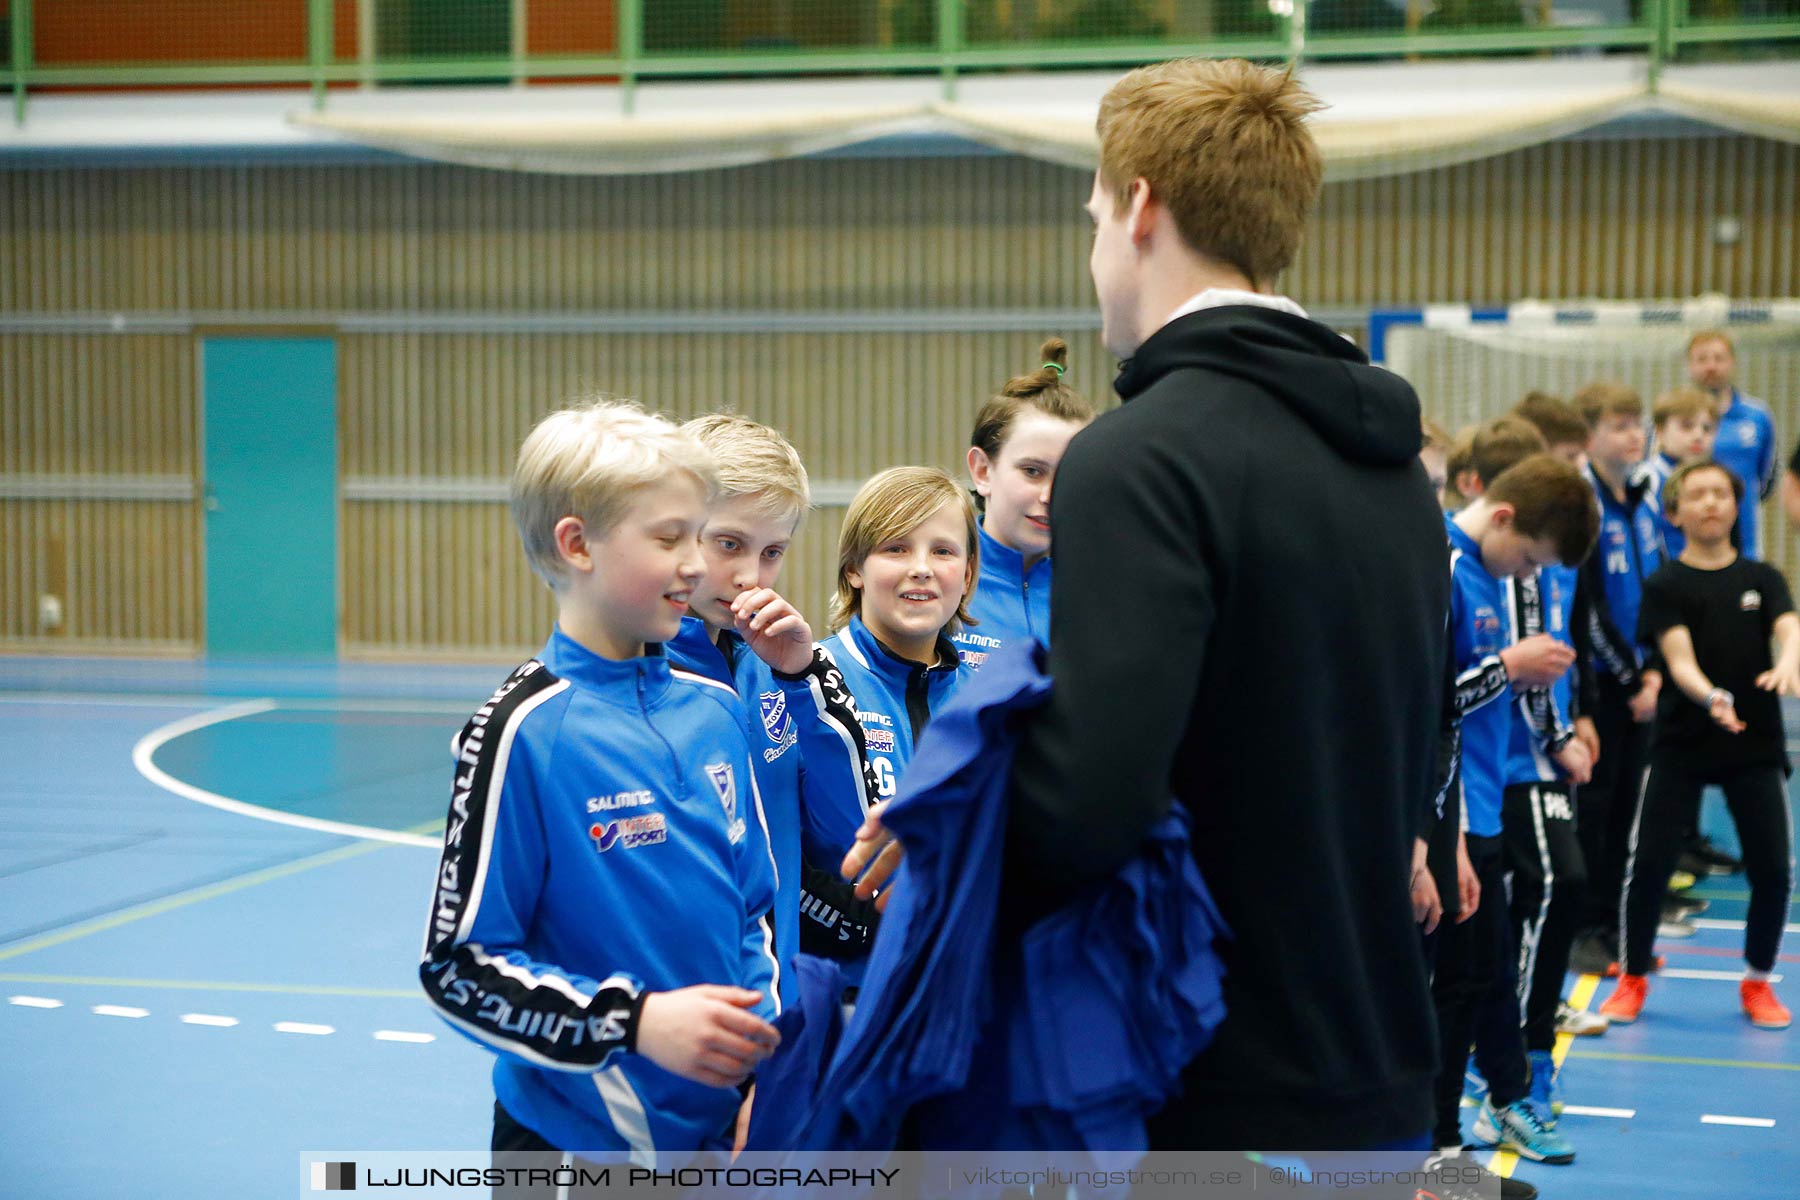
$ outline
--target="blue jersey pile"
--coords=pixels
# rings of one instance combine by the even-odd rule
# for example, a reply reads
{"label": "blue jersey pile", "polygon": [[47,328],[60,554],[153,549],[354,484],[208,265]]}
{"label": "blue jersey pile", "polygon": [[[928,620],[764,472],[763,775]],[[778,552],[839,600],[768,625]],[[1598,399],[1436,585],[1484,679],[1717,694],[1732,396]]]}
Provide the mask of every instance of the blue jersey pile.
{"label": "blue jersey pile", "polygon": [[828,974],[809,966],[800,1004],[783,1018],[794,1035],[760,1075],[750,1145],[752,1149],[877,1150],[893,1148],[910,1113],[909,1139],[928,1149],[1137,1151],[1145,1145],[1144,1119],[1175,1095],[1180,1069],[1204,1048],[1223,1017],[1222,968],[1213,944],[1228,934],[1188,851],[1186,815],[1176,808],[1151,831],[1141,855],[1109,880],[1030,929],[1016,945],[995,945],[1014,717],[1045,702],[1050,686],[1032,654],[1021,652],[994,657],[958,699],[933,719],[886,823],[908,848],[852,1019],[838,1033],[836,993]]}

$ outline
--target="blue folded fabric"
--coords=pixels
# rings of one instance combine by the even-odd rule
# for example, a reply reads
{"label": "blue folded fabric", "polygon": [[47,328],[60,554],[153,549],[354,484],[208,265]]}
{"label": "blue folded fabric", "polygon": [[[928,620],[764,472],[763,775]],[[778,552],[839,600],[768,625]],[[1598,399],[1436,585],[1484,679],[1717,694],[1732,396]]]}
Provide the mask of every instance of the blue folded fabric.
{"label": "blue folded fabric", "polygon": [[[1009,649],[990,658],[982,670],[927,728],[885,823],[908,847],[855,1007],[821,1076],[809,1076],[807,1063],[783,1064],[788,1055],[817,1057],[816,1048],[783,1046],[760,1073],[752,1124],[765,1103],[776,1109],[761,1149],[891,1150],[909,1113],[921,1149],[1082,1150],[1113,1166],[1130,1161],[1146,1146],[1144,1121],[1178,1092],[1180,1070],[1204,1049],[1224,1015],[1221,963],[1213,945],[1229,934],[1189,853],[1187,814],[1176,805],[1148,834],[1139,856],[1102,884],[1037,924],[1015,945],[995,946],[995,932],[1016,716],[1045,702],[1050,688],[1039,649]],[[795,1007],[837,1002],[821,990]]]}
{"label": "blue folded fabric", "polygon": [[793,961],[794,1000],[773,1022],[781,1038],[779,1050],[758,1069],[756,1095],[746,1140],[746,1150],[785,1150],[798,1146],[811,1112],[817,1088],[833,1057],[844,1025],[843,995],[847,981],[837,962],[801,953]]}

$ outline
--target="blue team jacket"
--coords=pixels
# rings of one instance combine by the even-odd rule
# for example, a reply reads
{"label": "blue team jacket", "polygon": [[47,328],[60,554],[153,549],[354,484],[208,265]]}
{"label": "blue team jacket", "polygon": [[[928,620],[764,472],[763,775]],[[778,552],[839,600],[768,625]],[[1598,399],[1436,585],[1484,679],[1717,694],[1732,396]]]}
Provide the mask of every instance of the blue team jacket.
{"label": "blue team jacket", "polygon": [[[1143,852],[1113,878],[1029,929],[1015,945],[996,946],[1000,880],[993,866],[1002,853],[1016,714],[1044,703],[1050,684],[1033,655],[1016,648],[995,659],[934,722],[886,820],[908,849],[855,1011],[840,1035],[833,1027],[835,993],[803,1000],[828,1006],[800,1024],[818,1029],[818,1041],[783,1045],[759,1077],[753,1149],[888,1149],[910,1111],[922,1148],[1142,1150],[1145,1119],[1179,1091],[1179,1072],[1205,1047],[1224,1015],[1221,963],[1214,945],[1228,934],[1194,863],[1179,805],[1147,835]],[[822,1082],[811,1074],[825,1044],[831,1046]]]}
{"label": "blue team jacket", "polygon": [[[1644,581],[1660,567],[1665,555],[1657,526],[1657,516],[1645,501],[1635,481],[1627,490],[1627,503],[1622,504],[1589,465],[1586,471],[1600,505],[1601,520],[1597,543],[1593,551],[1603,576],[1605,599],[1614,625],[1630,643],[1635,637]],[[1645,647],[1638,646],[1640,664]]]}
{"label": "blue team jacket", "polygon": [[856,711],[879,796],[884,800],[897,794],[898,783],[912,757],[918,735],[932,715],[941,709],[972,674],[961,666],[954,645],[940,638],[937,659],[952,666],[929,668],[900,658],[880,643],[857,616],[820,646],[831,664],[841,671],[855,700]]}
{"label": "blue team jacket", "polygon": [[[1566,741],[1571,721],[1573,667],[1548,689],[1514,690],[1505,781],[1507,785],[1556,782],[1560,772],[1547,755]],[[1502,580],[1508,603],[1506,616],[1509,645],[1541,631],[1572,647],[1572,618],[1578,569],[1556,564],[1540,568],[1534,580]]]}
{"label": "blue team jacket", "polygon": [[[834,684],[823,656],[815,652],[809,671],[793,677],[779,676],[731,630],[721,634],[728,651],[713,641],[703,620],[688,616],[665,650],[674,665],[732,688],[748,742],[780,877],[775,900],[776,949],[785,969],[798,955],[802,841],[814,858],[835,867],[849,848],[866,810],[864,758],[856,735],[854,706],[839,680]],[[792,1002],[796,985],[792,970],[783,969],[781,992],[784,1005]]]}
{"label": "blue team jacket", "polygon": [[1763,402],[1734,388],[1731,403],[1720,419],[1714,454],[1715,459],[1733,471],[1745,485],[1745,497],[1739,508],[1738,529],[1741,552],[1753,560],[1762,556],[1759,522],[1759,503],[1768,494],[1776,479],[1778,462],[1773,419]]}
{"label": "blue team jacket", "polygon": [[953,637],[965,666],[977,671],[989,656],[1013,644],[1028,646],[1033,640],[1049,644],[1051,590],[1051,561],[1047,556],[1025,571],[1023,555],[993,539],[982,526],[979,530],[980,570],[976,590],[967,607],[977,623],[973,629],[965,628]]}
{"label": "blue team jacket", "polygon": [[1680,464],[1660,451],[1650,456],[1634,473],[1633,481],[1643,487],[1644,502],[1653,512],[1666,557],[1670,559],[1678,558],[1685,546],[1685,536],[1671,521],[1663,503],[1663,487]]}
{"label": "blue team jacket", "polygon": [[726,1133],[740,1102],[736,1093],[679,1079],[633,1051],[645,994],[703,983],[736,984],[766,994],[758,1014],[770,1019],[780,1010],[770,924],[776,881],[762,805],[731,689],[673,668],[660,651],[626,662],[601,659],[557,630],[537,658],[517,668],[457,738],[453,793],[420,972],[426,996],[450,1026],[498,1054],[493,1076],[497,1099],[515,1119],[562,1150],[624,1153],[646,1162],[658,1151],[693,1150]]}
{"label": "blue team jacket", "polygon": [[1452,587],[1450,629],[1456,673],[1456,707],[1461,716],[1461,785],[1465,826],[1471,834],[1496,837],[1501,831],[1501,811],[1511,734],[1513,693],[1499,652],[1511,641],[1505,588],[1483,567],[1477,543],[1450,519],[1446,521],[1451,547]]}

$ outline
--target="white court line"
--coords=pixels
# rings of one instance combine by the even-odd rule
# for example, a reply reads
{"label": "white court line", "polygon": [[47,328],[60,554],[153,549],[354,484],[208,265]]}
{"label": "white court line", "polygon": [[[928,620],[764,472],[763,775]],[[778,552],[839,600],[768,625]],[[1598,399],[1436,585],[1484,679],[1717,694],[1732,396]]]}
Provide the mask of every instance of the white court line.
{"label": "white court line", "polygon": [[[1742,920],[1736,920],[1705,918],[1689,918],[1690,922],[1698,928],[1703,929],[1742,931],[1746,929],[1746,922]],[[1784,931],[1789,934],[1800,934],[1800,923],[1784,925]]]}
{"label": "white court line", "polygon": [[285,1021],[276,1023],[273,1027],[275,1031],[284,1033],[323,1036],[336,1033],[332,1026]]}
{"label": "white court line", "polygon": [[111,1016],[127,1018],[143,1018],[149,1015],[148,1010],[134,1006],[103,1005],[93,1005],[91,1011],[97,1015]]}
{"label": "white court line", "polygon": [[181,1015],[180,1020],[184,1023],[201,1026],[218,1027],[233,1027],[238,1025],[239,1021],[233,1017],[194,1013]]}
{"label": "white court line", "polygon": [[1636,1114],[1636,1109],[1624,1109],[1570,1105],[1565,1105],[1562,1115],[1570,1115],[1622,1119],[1628,1120],[1634,1118]]}
{"label": "white court line", "polygon": [[1757,1128],[1772,1128],[1777,1124],[1774,1119],[1705,1114],[1700,1119],[1702,1124]]}
{"label": "white court line", "polygon": [[375,1040],[421,1044],[435,1042],[435,1035],[423,1033],[391,1030],[378,1030],[373,1035]]}
{"label": "white court line", "polygon": [[[1654,973],[1656,977],[1691,980],[1705,980],[1735,982],[1741,981],[1744,977],[1742,970],[1735,971],[1665,968]],[[1780,973],[1774,973],[1769,976],[1769,982],[1774,983],[1782,982],[1783,977]]]}
{"label": "white court line", "polygon": [[134,765],[141,775],[157,786],[190,800],[242,816],[315,831],[430,849],[441,849],[441,838],[327,820],[280,811],[215,794],[173,778],[153,763],[155,751],[174,739],[212,725],[269,712],[281,707],[275,700],[258,699],[198,713],[163,726],[140,739],[131,752]]}
{"label": "white court line", "polygon": [[18,1006],[43,1009],[51,1009],[63,1007],[63,1001],[55,999],[23,995],[9,996],[9,1003]]}

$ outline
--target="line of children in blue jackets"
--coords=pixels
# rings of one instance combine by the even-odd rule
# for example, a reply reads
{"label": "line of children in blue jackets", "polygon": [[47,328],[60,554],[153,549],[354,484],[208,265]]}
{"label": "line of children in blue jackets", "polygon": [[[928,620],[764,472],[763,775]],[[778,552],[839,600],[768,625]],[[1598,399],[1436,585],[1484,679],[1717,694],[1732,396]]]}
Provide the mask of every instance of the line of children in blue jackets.
{"label": "line of children in blue jackets", "polygon": [[[860,488],[842,524],[831,635],[822,639],[775,585],[810,496],[800,456],[775,431],[739,417],[713,416],[677,428],[630,405],[599,403],[547,417],[520,448],[511,502],[529,562],[557,596],[557,627],[539,655],[516,670],[465,726],[420,975],[428,997],[452,1026],[495,1052],[495,1150],[632,1156],[729,1146],[746,1128],[755,1069],[780,1042],[772,1021],[795,996],[796,955],[814,949],[853,961],[865,954],[879,915],[834,872],[873,805],[894,794],[925,726],[991,652],[1048,633],[1048,498],[1061,452],[1093,413],[1063,382],[1067,347],[1052,339],[1037,370],[1011,380],[979,413],[967,462],[982,512],[952,477],[925,466],[884,470]],[[1551,1048],[1580,872],[1636,846],[1600,820],[1601,849],[1584,855],[1568,788],[1588,783],[1597,746],[1629,762],[1605,729],[1638,724],[1656,689],[1635,607],[1663,552],[1646,480],[1634,479],[1636,396],[1602,386],[1582,393],[1587,479],[1571,464],[1568,410],[1547,397],[1476,436],[1459,482],[1471,501],[1447,526],[1456,599],[1451,616],[1462,743],[1457,793],[1453,915],[1436,954],[1449,1081],[1472,1037],[1489,1091],[1476,1123],[1476,1137],[1549,1162],[1574,1158],[1556,1125]],[[1692,422],[1690,397],[1657,407],[1674,452]],[[1593,813],[1610,817],[1634,777],[1627,765]],[[1753,1018],[1766,1025],[1784,1013],[1761,978]],[[1461,1148],[1455,1107],[1440,1115],[1440,1154]],[[1575,578],[1597,530],[1600,547]]]}
{"label": "line of children in blue jackets", "polygon": [[[1771,629],[1786,641],[1797,631],[1780,578],[1759,578],[1748,591],[1767,607],[1732,644],[1755,645],[1754,663],[1727,663],[1716,632],[1711,666],[1755,693],[1759,741],[1725,739],[1702,756],[1692,747],[1706,740],[1703,694],[1720,726],[1736,716],[1684,649],[1685,695],[1659,694],[1664,645],[1687,646],[1688,627],[1665,633],[1674,622],[1711,630],[1726,606],[1704,604],[1706,570],[1722,571],[1730,552],[1672,566],[1661,532],[1715,523],[1711,543],[1740,541],[1737,509],[1721,503],[1680,509],[1683,477],[1705,467],[1745,494],[1733,471],[1709,458],[1716,409],[1700,391],[1681,387],[1656,404],[1657,456],[1643,465],[1642,401],[1622,384],[1595,383],[1577,395],[1579,410],[1535,392],[1510,415],[1468,433],[1457,446],[1428,430],[1422,459],[1446,481],[1446,507],[1462,503],[1449,526],[1456,599],[1452,615],[1462,727],[1457,887],[1443,905],[1456,918],[1437,939],[1435,988],[1442,1035],[1439,1154],[1458,1154],[1461,1067],[1471,1039],[1482,1072],[1469,1074],[1479,1100],[1475,1138],[1543,1162],[1573,1162],[1574,1148],[1556,1126],[1562,1106],[1552,1048],[1556,1031],[1588,1036],[1638,1016],[1647,988],[1651,941],[1685,823],[1692,826],[1703,781],[1730,781],[1734,819],[1759,842],[1753,892],[1773,914],[1792,892],[1791,840],[1782,817],[1786,799],[1760,755],[1781,736],[1773,693],[1797,686],[1788,673],[1800,647],[1786,643],[1778,663],[1766,651]],[[1620,987],[1594,1015],[1558,1004],[1576,922],[1595,921],[1588,937],[1616,959],[1618,921],[1633,913],[1632,949]],[[1548,514],[1531,508],[1558,492],[1566,515],[1582,511],[1598,536],[1595,549],[1505,577],[1515,563],[1494,531],[1496,511],[1517,529],[1542,529]],[[1767,979],[1779,931],[1767,917],[1746,933],[1745,1013],[1755,1025],[1781,1029],[1789,1022]],[[1694,579],[1686,608],[1639,609]],[[1510,935],[1492,955],[1489,948],[1501,905],[1511,910]],[[1508,1178],[1502,1195],[1535,1195],[1528,1185]],[[1573,473],[1579,464],[1587,487],[1550,476]]]}
{"label": "line of children in blue jackets", "polygon": [[[730,1146],[746,1130],[754,1070],[780,1042],[772,1021],[796,996],[796,957],[804,950],[852,960],[865,956],[877,915],[836,872],[870,806],[893,794],[924,726],[974,669],[951,638],[976,628],[971,606],[990,614],[993,643],[1048,635],[1048,491],[1063,446],[1093,414],[1062,381],[1067,346],[1053,339],[1037,372],[1013,380],[979,415],[970,471],[988,512],[980,519],[968,491],[939,469],[905,466],[878,473],[857,492],[842,527],[832,635],[818,642],[805,618],[775,587],[810,496],[806,471],[793,447],[771,428],[722,414],[676,427],[629,404],[598,402],[548,416],[522,444],[511,485],[512,511],[530,564],[557,597],[557,625],[543,650],[508,678],[459,736],[456,783],[420,973],[428,998],[453,1027],[496,1053],[494,1151],[631,1158]],[[984,589],[976,587],[984,551],[1001,565]]]}

